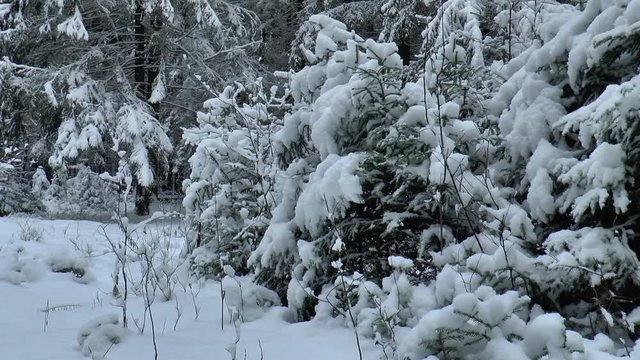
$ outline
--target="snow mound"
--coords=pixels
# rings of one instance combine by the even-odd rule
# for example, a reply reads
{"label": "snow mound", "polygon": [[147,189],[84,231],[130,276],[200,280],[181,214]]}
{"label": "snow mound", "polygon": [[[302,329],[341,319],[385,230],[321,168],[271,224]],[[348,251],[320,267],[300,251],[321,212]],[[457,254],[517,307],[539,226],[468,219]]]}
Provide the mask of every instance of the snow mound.
{"label": "snow mound", "polygon": [[102,316],[93,319],[83,325],[79,330],[77,340],[84,356],[92,355],[92,359],[102,359],[114,344],[120,343],[124,335],[124,329],[119,326],[118,316],[114,314]]}
{"label": "snow mound", "polygon": [[77,254],[66,252],[58,252],[48,258],[47,263],[52,271],[56,273],[68,273],[73,274],[73,280],[82,283],[88,283],[93,277],[90,273],[88,267],[88,262],[83,258]]}
{"label": "snow mound", "polygon": [[225,294],[225,300],[229,313],[234,320],[239,320],[242,322],[249,322],[261,318],[271,306],[280,306],[280,299],[276,293],[260,285],[256,285],[253,276],[238,277],[234,276],[227,276],[222,279],[222,284]]}
{"label": "snow mound", "polygon": [[10,244],[0,249],[0,281],[4,281],[16,285],[33,282],[41,278],[46,271],[46,268],[41,259],[36,256],[29,255],[25,247],[21,245]]}

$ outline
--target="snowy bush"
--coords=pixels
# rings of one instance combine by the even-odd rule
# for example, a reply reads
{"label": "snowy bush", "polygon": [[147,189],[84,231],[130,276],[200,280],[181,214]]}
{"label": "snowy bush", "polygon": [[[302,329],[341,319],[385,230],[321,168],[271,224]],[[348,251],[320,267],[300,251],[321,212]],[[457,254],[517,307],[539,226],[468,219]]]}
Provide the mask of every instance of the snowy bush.
{"label": "snowy bush", "polygon": [[19,227],[20,229],[18,234],[18,238],[22,241],[34,241],[38,242],[42,241],[44,231],[42,227],[35,222],[31,220],[25,220],[19,222]]}
{"label": "snowy bush", "polygon": [[52,255],[46,260],[51,270],[56,273],[68,273],[72,274],[72,279],[77,282],[85,284],[92,280],[93,277],[89,270],[88,262],[81,254],[74,252],[61,252]]}
{"label": "snowy bush", "polygon": [[36,256],[31,255],[23,245],[10,244],[0,249],[0,280],[8,282],[17,285],[27,282],[32,282],[41,278],[47,271],[45,264]]}
{"label": "snowy bush", "polygon": [[[331,225],[340,223],[339,219],[349,218],[353,204],[363,203],[362,164],[368,157],[362,152],[381,138],[377,127],[389,121],[379,114],[383,106],[398,107],[399,87],[395,78],[402,62],[391,44],[379,44],[371,40],[366,41],[347,31],[344,24],[323,16],[314,16],[309,21],[317,33],[315,41],[304,51],[311,64],[289,77],[291,96],[294,102],[291,112],[285,115],[283,128],[274,136],[276,157],[283,174],[276,178],[276,198],[281,200],[274,209],[272,220],[260,244],[248,261],[257,268],[258,280],[263,279],[282,296],[291,268],[297,274],[287,287],[308,286],[316,290],[335,274],[328,265],[330,261],[329,251],[336,236],[344,231]],[[345,240],[351,241],[351,233],[345,233]],[[356,251],[355,247],[346,246],[348,250]],[[353,258],[353,263],[365,264]]]}
{"label": "snowy bush", "polygon": [[32,177],[32,193],[39,199],[43,198],[46,191],[50,185],[50,183],[44,170],[40,165],[35,172]]}
{"label": "snowy bush", "polygon": [[124,335],[124,330],[119,324],[118,316],[114,314],[95,318],[87,322],[79,329],[77,339],[81,349],[82,355],[89,356],[96,360],[103,359],[113,345],[121,342]]}
{"label": "snowy bush", "polygon": [[120,197],[117,186],[111,182],[102,179],[99,175],[92,172],[91,169],[85,166],[79,166],[76,176],[66,179],[64,172],[58,172],[51,184],[44,194],[43,202],[48,213],[52,215],[57,215],[76,216],[85,218],[90,217],[111,216],[113,212],[118,210],[120,205]]}
{"label": "snowy bush", "polygon": [[[634,37],[633,32],[621,37],[621,31],[626,31],[631,9],[627,1],[614,4],[589,1],[582,12],[571,7],[545,4],[549,23],[563,23],[562,27],[550,26],[543,35],[544,45],[533,45],[525,57],[517,58],[511,62],[507,80],[488,105],[496,116],[512,165],[525,164],[523,177],[504,183],[527,195],[523,206],[536,228],[537,248],[543,252],[535,257],[535,270],[529,269],[530,279],[540,291],[534,300],[551,305],[566,317],[572,317],[572,328],[585,332],[611,331],[612,323],[622,324],[624,315],[636,307],[633,301],[627,303],[625,294],[633,293],[640,285],[633,270],[638,262],[633,238],[638,229],[627,220],[633,218],[636,210],[630,206],[636,198],[631,186],[638,176],[632,169],[638,158],[635,151],[635,103],[629,101],[635,88],[632,68],[640,64],[636,50],[630,49],[625,57],[618,45]],[[540,122],[535,135],[531,136],[529,119]],[[602,312],[618,314],[612,322]],[[607,74],[603,67],[616,70],[616,74]],[[612,81],[622,84],[607,86]],[[561,277],[568,281],[557,281]]]}
{"label": "snowy bush", "polygon": [[221,285],[224,291],[224,300],[226,303],[227,309],[232,319],[237,319],[242,322],[250,322],[259,318],[267,311],[269,307],[280,305],[280,300],[276,293],[255,283],[253,276],[248,276],[240,277],[235,275],[231,269],[227,266],[227,274],[221,281]]}
{"label": "snowy bush", "polygon": [[[3,146],[0,146],[0,216],[9,214],[22,212],[29,213],[37,212],[42,210],[42,205],[38,196],[31,191],[31,179],[34,174],[30,168],[29,161],[31,157],[29,151],[31,147],[29,144],[14,145],[14,141],[9,142],[5,140]],[[0,130],[0,140],[2,140],[2,134]]]}
{"label": "snowy bush", "polygon": [[[280,172],[275,184],[276,204],[271,221],[249,262],[256,269],[256,280],[277,291],[300,318],[312,316],[340,316],[402,358],[497,358],[507,349],[516,358],[570,358],[604,353],[617,357],[633,351],[635,317],[629,317],[638,307],[635,293],[639,285],[635,219],[637,144],[636,68],[640,63],[637,47],[624,47],[636,38],[632,1],[613,3],[590,1],[583,7],[552,2],[486,2],[453,0],[442,3],[425,27],[424,71],[408,82],[397,81],[401,65],[394,45],[361,39],[340,23],[322,16],[310,17],[308,37],[301,49],[309,65],[288,75],[293,103],[273,144]],[[616,62],[621,70],[613,74],[603,61]],[[348,321],[347,310],[356,314],[357,321]],[[496,29],[497,24],[508,25],[509,33]],[[613,346],[599,348],[607,338]]]}
{"label": "snowy bush", "polygon": [[272,169],[272,134],[278,129],[273,116],[283,105],[282,100],[276,97],[277,87],[265,92],[260,81],[252,84],[229,86],[217,97],[204,102],[205,112],[198,113],[198,127],[185,130],[184,138],[187,144],[195,147],[195,151],[190,159],[191,175],[184,183],[185,195],[183,202],[188,214],[197,224],[198,232],[195,246],[202,247],[193,258],[193,268],[203,275],[221,275],[223,265],[230,265],[240,273],[247,273],[247,258],[264,232],[274,204],[273,194],[274,176]]}
{"label": "snowy bush", "polygon": [[[480,116],[469,111],[462,113],[462,106],[471,107],[453,87],[450,92],[425,91],[425,86],[434,87],[436,75],[429,70],[429,85],[422,79],[405,83],[398,81],[403,66],[395,45],[364,40],[346,30],[345,25],[319,15],[310,19],[317,31],[316,41],[304,48],[311,64],[290,76],[290,88],[294,102],[291,112],[285,115],[283,128],[275,135],[278,163],[284,171],[283,179],[276,183],[279,202],[261,243],[248,261],[256,267],[258,280],[277,290],[283,296],[282,284],[291,276],[287,289],[289,306],[308,306],[305,296],[321,294],[323,286],[335,283],[337,271],[328,265],[336,259],[330,250],[338,242],[344,243],[344,250],[338,255],[348,276],[358,272],[366,279],[381,279],[393,271],[386,257],[398,254],[412,259],[428,255],[428,251],[441,249],[456,237],[467,238],[481,223],[477,213],[483,203],[489,205],[493,189],[483,179],[487,170],[477,164],[486,162],[480,149],[482,128],[466,116]],[[429,61],[442,63],[455,61],[435,53]],[[430,270],[421,272],[424,281]],[[479,67],[478,59],[473,65]]]}

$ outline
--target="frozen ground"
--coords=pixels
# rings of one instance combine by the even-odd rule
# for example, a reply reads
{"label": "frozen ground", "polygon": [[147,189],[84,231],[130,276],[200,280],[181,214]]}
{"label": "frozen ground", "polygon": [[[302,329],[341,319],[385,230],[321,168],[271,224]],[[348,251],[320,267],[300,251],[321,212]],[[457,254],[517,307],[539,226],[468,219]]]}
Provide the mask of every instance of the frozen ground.
{"label": "frozen ground", "polygon": [[[100,358],[123,360],[154,359],[154,354],[149,317],[143,335],[134,323],[135,318],[141,326],[144,315],[144,299],[131,293],[128,301],[129,327],[123,333],[106,325],[91,341],[87,337],[80,346],[79,330],[96,319],[112,314],[121,319],[121,301],[112,296],[116,258],[106,237],[119,242],[122,236],[117,226],[87,221],[53,220],[19,217],[0,218],[0,354],[4,360],[64,360]],[[165,301],[159,293],[151,307],[155,322],[159,359],[232,359],[228,349],[232,349],[236,338],[236,329],[230,322],[227,307],[221,307],[220,284],[212,281],[199,284],[178,270],[180,282],[176,284],[174,299]],[[235,347],[238,359],[286,360],[291,359],[359,359],[352,330],[332,324],[316,322],[287,323],[288,314],[284,308],[276,306],[256,320],[239,324],[239,341]],[[174,262],[183,247],[179,228],[165,225],[149,225],[147,233],[163,240],[167,258]],[[364,341],[364,359],[378,359],[377,352],[373,344]],[[132,262],[127,267],[133,278],[140,278],[143,268],[140,263]],[[195,299],[200,311],[197,321],[189,283],[194,292],[201,289]],[[182,314],[176,324],[178,308]],[[224,309],[224,323],[221,318]]]}

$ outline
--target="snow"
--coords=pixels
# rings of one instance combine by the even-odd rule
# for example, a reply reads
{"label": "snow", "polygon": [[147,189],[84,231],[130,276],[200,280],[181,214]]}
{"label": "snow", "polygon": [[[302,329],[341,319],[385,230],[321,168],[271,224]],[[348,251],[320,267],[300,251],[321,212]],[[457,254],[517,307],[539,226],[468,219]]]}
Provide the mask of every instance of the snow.
{"label": "snow", "polygon": [[537,358],[544,354],[546,349],[552,355],[559,355],[557,351],[563,347],[565,340],[565,328],[563,319],[557,314],[543,314],[532,320],[527,326],[527,334],[524,341],[525,352],[532,358]]}
{"label": "snow", "polygon": [[412,268],[414,265],[413,261],[409,259],[405,258],[401,256],[391,256],[388,258],[388,262],[391,267],[395,269],[400,269],[404,270]]}
{"label": "snow", "polygon": [[602,143],[590,154],[589,158],[579,162],[558,178],[558,180],[572,187],[584,187],[583,195],[577,196],[570,196],[565,203],[565,208],[569,205],[573,206],[571,213],[575,218],[579,218],[588,210],[595,211],[596,207],[604,208],[606,200],[610,197],[607,188],[612,187],[614,191],[614,204],[617,210],[624,212],[627,208],[629,201],[624,185],[626,172],[624,166],[626,156],[620,144]]}
{"label": "snow", "polygon": [[11,4],[9,3],[5,3],[7,4],[0,4],[0,17],[4,17],[9,13],[11,9]]}
{"label": "snow", "polygon": [[458,296],[454,298],[452,305],[453,307],[453,311],[458,313],[465,314],[474,315],[478,312],[477,306],[478,308],[478,300],[475,294],[470,293],[466,293]]}
{"label": "snow", "polygon": [[357,37],[351,32],[347,31],[346,25],[325,15],[316,14],[311,16],[308,21],[311,23],[317,24],[321,29],[318,35],[318,41],[316,42],[315,53],[316,56],[322,58],[337,48],[336,42],[344,42],[355,37],[358,40],[363,41],[358,37]]}
{"label": "snow", "polygon": [[626,119],[637,111],[637,104],[627,99],[640,97],[640,75],[637,75],[619,85],[610,85],[600,94],[596,100],[565,116],[558,121],[554,126],[558,128],[562,128],[563,134],[568,133],[573,130],[578,130],[580,143],[585,148],[591,147],[594,139],[600,139],[611,133],[617,139],[624,138],[627,134],[631,126]]}
{"label": "snow", "polygon": [[48,81],[43,85],[46,94],[49,100],[54,107],[58,107],[58,102],[55,95],[55,92],[52,86],[52,81]]}
{"label": "snow", "polygon": [[225,292],[225,300],[228,306],[229,312],[236,313],[239,318],[244,322],[256,320],[263,316],[266,311],[271,307],[280,305],[280,300],[275,292],[258,285],[256,285],[252,276],[242,277],[238,277],[229,275],[222,279],[222,286]]}
{"label": "snow", "polygon": [[79,40],[83,40],[88,41],[89,36],[85,28],[82,20],[82,16],[77,6],[73,15],[69,18],[57,26],[57,31],[75,39]]}
{"label": "snow", "polygon": [[[132,292],[129,296],[129,329],[122,329],[120,300],[111,297],[115,257],[111,252],[104,235],[116,238],[121,232],[115,225],[86,221],[56,220],[16,217],[0,218],[0,320],[0,347],[4,359],[34,360],[38,359],[67,360],[94,358],[115,359],[124,360],[154,358],[149,319],[144,334],[139,334],[132,319],[143,320],[144,300]],[[290,324],[291,315],[287,309],[279,306],[266,309],[276,301],[271,292],[252,285],[250,279],[230,278],[224,280],[231,307],[239,306],[239,282],[246,293],[245,316],[253,319],[238,326],[240,340],[236,346],[238,357],[244,357],[245,350],[248,359],[259,359],[262,350],[265,359],[324,359],[353,360],[358,356],[352,330],[332,323],[318,321]],[[236,340],[236,329],[229,321],[229,313],[226,307],[221,315],[220,283],[212,281],[192,284],[200,311],[199,319],[195,321],[195,313],[189,288],[176,287],[174,299],[162,302],[159,297],[152,305],[157,335],[159,359],[230,359],[227,349]],[[43,239],[37,242],[20,240],[21,226],[27,219],[31,226],[43,231]],[[86,281],[78,281],[73,273],[56,273],[52,269],[68,266],[83,267],[92,277]],[[373,344],[362,339],[365,359],[374,359],[378,356]],[[172,237],[170,249],[178,254],[184,245],[180,237]],[[83,252],[75,248],[72,241],[78,244],[85,242],[91,250]],[[177,301],[182,313],[175,330]],[[131,263],[129,270],[134,275],[138,273],[138,264]],[[147,232],[155,231],[155,223],[149,222]]]}
{"label": "snow", "polygon": [[[593,286],[599,285],[606,276],[616,272],[615,268],[610,262],[620,262],[626,266],[633,268],[637,262],[624,247],[625,238],[620,236],[610,229],[585,227],[577,231],[567,230],[561,230],[550,234],[544,244],[549,250],[550,254],[554,255],[555,262],[552,266],[564,268],[580,267],[590,275],[590,281]],[[569,276],[575,277],[575,274]],[[568,276],[565,280],[569,280]]]}
{"label": "snow", "polygon": [[165,77],[163,72],[160,72],[154,80],[152,93],[148,101],[153,104],[158,103],[163,100],[166,96]]}
{"label": "snow", "polygon": [[158,121],[144,104],[139,103],[132,105],[125,105],[120,108],[117,113],[118,120],[115,137],[116,144],[113,148],[119,150],[123,143],[131,146],[129,161],[135,166],[135,174],[140,184],[144,186],[149,186],[153,183],[154,175],[148,149],[155,148],[167,152],[171,152],[173,148],[172,142],[167,135]]}
{"label": "snow", "polygon": [[323,162],[319,164],[315,173],[311,175],[309,183],[299,197],[295,210],[295,220],[300,229],[305,228],[312,232],[318,231],[318,224],[325,219],[330,219],[343,213],[351,202],[361,203],[362,190],[359,177],[356,173],[362,157],[353,153],[343,157],[331,154]]}
{"label": "snow", "polygon": [[343,250],[344,248],[344,243],[343,243],[341,238],[337,238],[332,246],[331,250],[337,252],[339,252]]}
{"label": "snow", "polygon": [[553,181],[546,169],[540,169],[531,181],[527,196],[527,203],[529,206],[530,213],[532,218],[541,221],[546,222],[549,217],[554,214],[557,209],[554,198],[551,194],[553,189]]}
{"label": "snow", "polygon": [[110,349],[111,345],[119,343],[125,332],[123,328],[119,326],[119,322],[118,315],[114,314],[110,314],[95,318],[89,321],[82,326],[79,331],[77,341],[81,348],[83,355],[90,355],[94,358],[98,357],[103,358]]}
{"label": "snow", "polygon": [[[452,177],[463,173],[468,167],[468,156],[458,153],[444,154],[439,145],[431,154],[431,160],[429,174],[429,178],[430,182],[438,184],[449,184],[453,181]],[[446,167],[444,159],[446,158]]]}
{"label": "snow", "polygon": [[502,133],[507,134],[505,138],[510,156],[515,160],[528,158],[541,140],[548,138],[553,124],[565,114],[564,108],[560,103],[561,91],[546,82],[537,75],[531,75],[517,74],[501,87],[501,93],[505,89],[517,90],[511,99],[511,107],[502,113],[499,120],[499,128]]}
{"label": "snow", "polygon": [[485,349],[482,354],[483,359],[484,358],[496,360],[528,360],[530,359],[524,352],[522,348],[518,345],[512,343],[505,339],[492,339],[487,345]]}

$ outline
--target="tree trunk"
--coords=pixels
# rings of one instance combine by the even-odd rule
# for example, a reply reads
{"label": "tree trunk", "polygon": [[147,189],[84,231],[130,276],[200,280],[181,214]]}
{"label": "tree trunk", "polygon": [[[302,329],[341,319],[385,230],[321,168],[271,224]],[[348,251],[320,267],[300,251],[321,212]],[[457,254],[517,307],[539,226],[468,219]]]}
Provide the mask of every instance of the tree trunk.
{"label": "tree trunk", "polygon": [[[147,77],[146,60],[146,34],[145,27],[143,23],[144,11],[141,0],[136,1],[136,8],[134,14],[134,40],[135,44],[134,63],[134,85],[136,96],[142,100],[146,101],[149,84]],[[150,198],[147,188],[139,184],[136,184],[135,201],[135,214],[143,216],[149,214],[149,208]],[[137,179],[133,179],[137,182]]]}
{"label": "tree trunk", "polygon": [[146,74],[146,60],[145,62],[146,52],[145,29],[143,22],[144,10],[142,6],[142,2],[140,0],[136,2],[136,9],[134,15],[134,40],[135,44],[134,67],[134,84],[137,96],[142,99],[145,99],[147,85]]}
{"label": "tree trunk", "polygon": [[409,43],[403,39],[403,41],[400,41],[398,45],[398,53],[402,60],[404,65],[406,66],[410,64],[411,50]]}

